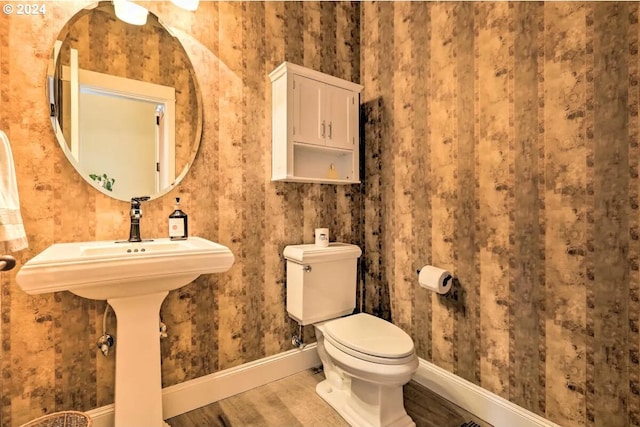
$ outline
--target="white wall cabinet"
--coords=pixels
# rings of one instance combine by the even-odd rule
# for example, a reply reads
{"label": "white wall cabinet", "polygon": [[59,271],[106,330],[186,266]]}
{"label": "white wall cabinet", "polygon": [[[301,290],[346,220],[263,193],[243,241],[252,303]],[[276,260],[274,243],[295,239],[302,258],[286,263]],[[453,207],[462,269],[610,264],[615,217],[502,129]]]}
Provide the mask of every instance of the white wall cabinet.
{"label": "white wall cabinet", "polygon": [[359,183],[359,118],[361,85],[290,63],[284,62],[270,74],[272,85],[272,180],[277,181],[309,182],[337,184],[346,184]]}

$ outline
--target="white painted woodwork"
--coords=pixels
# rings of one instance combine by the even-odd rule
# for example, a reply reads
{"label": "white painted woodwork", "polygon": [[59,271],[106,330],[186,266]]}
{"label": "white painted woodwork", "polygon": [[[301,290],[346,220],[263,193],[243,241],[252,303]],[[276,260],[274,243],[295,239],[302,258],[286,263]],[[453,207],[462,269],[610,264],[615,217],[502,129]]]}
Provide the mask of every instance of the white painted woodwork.
{"label": "white painted woodwork", "polygon": [[284,62],[270,74],[272,85],[272,181],[341,184],[359,183],[359,114],[361,85],[287,62]]}

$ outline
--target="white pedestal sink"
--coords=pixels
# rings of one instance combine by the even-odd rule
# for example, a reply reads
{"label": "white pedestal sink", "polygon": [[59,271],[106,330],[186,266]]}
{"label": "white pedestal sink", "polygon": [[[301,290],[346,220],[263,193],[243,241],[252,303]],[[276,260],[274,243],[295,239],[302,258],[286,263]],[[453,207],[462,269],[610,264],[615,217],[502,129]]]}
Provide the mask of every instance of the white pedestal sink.
{"label": "white pedestal sink", "polygon": [[16,278],[21,289],[30,294],[39,294],[66,290],[85,298],[109,301],[117,316],[115,399],[115,427],[160,427],[167,424],[163,422],[159,329],[159,312],[161,304],[169,291],[190,283],[200,275],[227,271],[234,262],[234,256],[227,247],[198,237],[191,237],[186,240],[174,241],[163,239],[137,243],[105,241],[54,244],[26,263],[19,271]]}

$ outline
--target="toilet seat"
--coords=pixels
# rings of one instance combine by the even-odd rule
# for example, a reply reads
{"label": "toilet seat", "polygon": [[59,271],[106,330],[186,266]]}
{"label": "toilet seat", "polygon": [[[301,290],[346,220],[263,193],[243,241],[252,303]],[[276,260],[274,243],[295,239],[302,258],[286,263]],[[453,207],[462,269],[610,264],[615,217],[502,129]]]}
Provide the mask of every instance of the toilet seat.
{"label": "toilet seat", "polygon": [[371,362],[388,365],[404,364],[412,361],[415,357],[413,341],[409,335],[401,329],[387,321],[365,313],[356,314],[327,322],[322,327],[325,339],[338,349],[354,357]]}

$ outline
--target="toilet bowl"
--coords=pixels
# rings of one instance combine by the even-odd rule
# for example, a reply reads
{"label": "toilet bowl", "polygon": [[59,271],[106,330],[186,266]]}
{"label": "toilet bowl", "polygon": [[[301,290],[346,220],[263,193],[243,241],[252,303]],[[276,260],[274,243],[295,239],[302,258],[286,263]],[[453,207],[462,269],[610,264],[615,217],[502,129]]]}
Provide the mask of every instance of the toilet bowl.
{"label": "toilet bowl", "polygon": [[322,362],[326,379],[317,385],[316,392],[328,403],[353,427],[412,427],[416,425],[406,413],[403,402],[403,385],[410,381],[418,366],[418,360],[411,337],[400,328],[387,321],[365,313],[354,314],[357,283],[357,258],[362,254],[358,246],[342,243],[330,243],[329,248],[312,245],[291,245],[286,247],[283,254],[287,262],[287,313],[301,325],[314,325],[317,341],[317,351]]}
{"label": "toilet bowl", "polygon": [[326,379],[317,385],[316,391],[328,403],[352,426],[391,427],[409,427],[416,425],[406,413],[403,402],[403,385],[410,381],[418,366],[418,359],[415,353],[412,340],[404,331],[390,323],[368,314],[361,313],[314,325],[318,352],[323,365]]}

